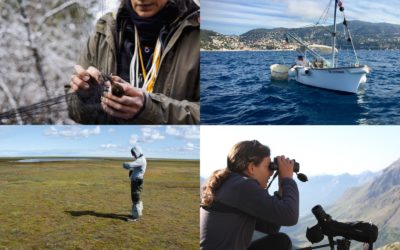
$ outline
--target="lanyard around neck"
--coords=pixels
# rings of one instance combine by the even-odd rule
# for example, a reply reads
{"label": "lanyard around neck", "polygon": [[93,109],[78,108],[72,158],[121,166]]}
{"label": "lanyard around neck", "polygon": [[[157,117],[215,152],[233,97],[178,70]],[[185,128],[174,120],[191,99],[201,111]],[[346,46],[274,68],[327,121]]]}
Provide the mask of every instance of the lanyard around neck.
{"label": "lanyard around neck", "polygon": [[154,88],[155,82],[159,69],[161,58],[161,54],[162,52],[160,39],[158,39],[153,53],[151,68],[147,72],[144,65],[144,61],[143,56],[141,50],[139,36],[136,26],[135,27],[135,44],[136,42],[135,48],[130,67],[130,77],[131,85],[135,87],[139,88],[141,79],[140,74],[139,68],[140,66],[142,71],[143,77],[143,82],[142,89],[149,93],[152,93]]}

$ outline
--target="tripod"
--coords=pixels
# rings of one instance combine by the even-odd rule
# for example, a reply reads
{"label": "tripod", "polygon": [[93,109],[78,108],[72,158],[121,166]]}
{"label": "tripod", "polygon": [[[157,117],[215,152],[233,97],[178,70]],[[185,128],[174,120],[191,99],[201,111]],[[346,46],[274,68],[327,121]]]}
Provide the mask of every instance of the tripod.
{"label": "tripod", "polygon": [[[337,245],[337,246],[336,250],[349,250],[350,248],[350,244],[351,244],[350,240],[349,240],[345,238],[339,239],[335,241],[334,242],[333,237],[328,237],[329,241],[329,244],[327,244],[316,246],[312,246],[296,249],[299,250],[309,250],[321,248],[329,246],[331,250],[334,250],[334,246]],[[373,244],[368,242],[369,246],[368,250],[373,250]]]}

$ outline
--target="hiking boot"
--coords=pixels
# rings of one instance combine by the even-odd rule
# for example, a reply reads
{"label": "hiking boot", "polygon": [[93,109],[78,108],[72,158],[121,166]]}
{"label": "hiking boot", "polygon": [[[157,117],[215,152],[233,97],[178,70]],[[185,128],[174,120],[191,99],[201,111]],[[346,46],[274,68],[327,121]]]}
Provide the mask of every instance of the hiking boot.
{"label": "hiking boot", "polygon": [[132,219],[140,219],[138,218],[142,216],[143,206],[143,205],[142,201],[141,201],[133,205],[132,206]]}

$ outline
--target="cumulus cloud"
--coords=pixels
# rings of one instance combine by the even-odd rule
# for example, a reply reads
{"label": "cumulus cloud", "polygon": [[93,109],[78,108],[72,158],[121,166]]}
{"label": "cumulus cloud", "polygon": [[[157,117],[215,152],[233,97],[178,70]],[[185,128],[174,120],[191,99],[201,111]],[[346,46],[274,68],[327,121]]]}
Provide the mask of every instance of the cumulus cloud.
{"label": "cumulus cloud", "polygon": [[135,134],[131,135],[129,142],[131,144],[137,144],[139,139],[139,136]]}
{"label": "cumulus cloud", "polygon": [[97,126],[93,128],[85,128],[77,126],[51,126],[50,128],[46,130],[44,134],[47,136],[51,136],[68,138],[73,139],[78,139],[83,137],[86,138],[90,136],[99,135],[101,131],[100,126]]}
{"label": "cumulus cloud", "polygon": [[198,150],[197,151],[199,150],[199,146],[189,142],[182,148],[181,152],[182,151],[186,151],[185,152],[190,151],[194,151]]}
{"label": "cumulus cloud", "polygon": [[136,134],[132,134],[129,141],[130,144],[145,143],[151,143],[158,140],[163,140],[165,139],[165,135],[161,133],[162,132],[158,129],[161,127],[151,126],[146,126],[141,128],[141,133],[140,135]]}
{"label": "cumulus cloud", "polygon": [[199,126],[167,126],[166,129],[166,134],[169,135],[177,137],[177,138],[189,140],[198,139],[200,138],[200,131]]}
{"label": "cumulus cloud", "polygon": [[145,127],[141,129],[142,133],[142,136],[143,140],[150,142],[157,140],[163,140],[165,137],[166,136],[162,135],[158,129],[149,127]]}

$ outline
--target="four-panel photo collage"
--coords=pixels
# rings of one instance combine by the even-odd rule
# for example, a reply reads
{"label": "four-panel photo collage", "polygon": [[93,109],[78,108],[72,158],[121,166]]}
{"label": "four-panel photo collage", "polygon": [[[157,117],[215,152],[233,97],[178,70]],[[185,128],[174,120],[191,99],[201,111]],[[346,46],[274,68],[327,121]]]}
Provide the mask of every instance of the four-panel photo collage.
{"label": "four-panel photo collage", "polygon": [[35,249],[242,250],[304,250],[319,249],[342,250],[400,250],[400,76],[400,0],[248,0],[67,0],[3,0],[0,6],[0,250]]}

